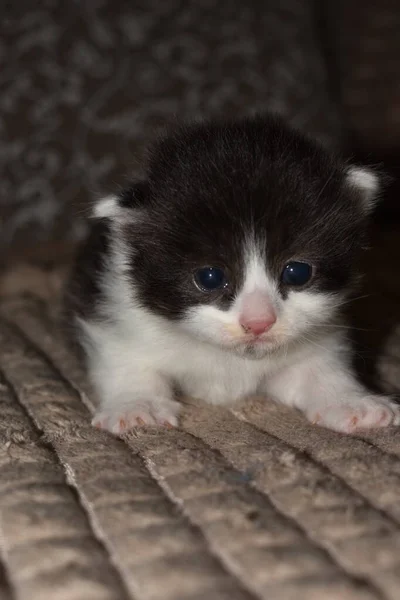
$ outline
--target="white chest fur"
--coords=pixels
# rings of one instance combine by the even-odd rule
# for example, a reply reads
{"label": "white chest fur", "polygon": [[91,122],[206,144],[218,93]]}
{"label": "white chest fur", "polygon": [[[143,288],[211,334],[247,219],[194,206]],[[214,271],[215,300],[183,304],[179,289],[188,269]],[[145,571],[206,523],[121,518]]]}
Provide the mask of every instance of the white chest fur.
{"label": "white chest fur", "polygon": [[[263,359],[249,359],[201,341],[197,341],[165,324],[160,329],[160,322],[148,316],[143,315],[131,323],[121,322],[115,324],[80,322],[85,334],[90,370],[93,375],[93,380],[101,396],[127,394],[137,388],[138,383],[144,376],[152,374],[161,376],[180,389],[183,394],[202,399],[214,404],[226,404],[255,393],[268,374],[276,371],[283,361],[267,357]],[[113,372],[113,380],[109,377]]]}

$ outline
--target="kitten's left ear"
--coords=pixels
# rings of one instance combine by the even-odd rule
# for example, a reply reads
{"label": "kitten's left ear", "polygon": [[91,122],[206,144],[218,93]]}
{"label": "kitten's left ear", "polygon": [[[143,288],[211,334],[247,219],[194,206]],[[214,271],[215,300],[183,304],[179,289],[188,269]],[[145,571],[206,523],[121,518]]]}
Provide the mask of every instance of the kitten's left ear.
{"label": "kitten's left ear", "polygon": [[145,204],[148,197],[148,186],[146,181],[140,181],[131,184],[117,195],[113,195],[107,196],[101,199],[94,205],[92,214],[93,218],[108,219],[115,222],[123,222],[132,218],[134,209],[140,208]]}
{"label": "kitten's left ear", "polygon": [[346,179],[349,186],[355,190],[358,190],[361,197],[362,205],[365,215],[369,215],[375,208],[379,201],[379,194],[381,187],[381,177],[373,171],[365,167],[351,166],[347,168]]}

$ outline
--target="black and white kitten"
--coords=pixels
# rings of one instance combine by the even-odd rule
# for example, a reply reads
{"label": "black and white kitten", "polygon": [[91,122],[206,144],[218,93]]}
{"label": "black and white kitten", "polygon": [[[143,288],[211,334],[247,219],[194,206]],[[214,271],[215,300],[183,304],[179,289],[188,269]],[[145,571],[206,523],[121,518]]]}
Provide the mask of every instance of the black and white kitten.
{"label": "black and white kitten", "polygon": [[367,169],[347,165],[276,117],[261,117],[223,123],[212,122],[182,127],[156,144],[149,156],[147,177],[116,196],[103,199],[95,205],[92,233],[78,261],[69,296],[80,341],[87,355],[89,373],[101,405],[92,423],[118,434],[137,425],[176,425],[180,408],[176,393],[224,405],[257,393],[302,410],[310,421],[343,432],[400,423],[400,410],[388,397],[372,394],[357,381],[351,369],[351,354],[340,312],[357,280],[355,266],[379,186],[377,176]]}

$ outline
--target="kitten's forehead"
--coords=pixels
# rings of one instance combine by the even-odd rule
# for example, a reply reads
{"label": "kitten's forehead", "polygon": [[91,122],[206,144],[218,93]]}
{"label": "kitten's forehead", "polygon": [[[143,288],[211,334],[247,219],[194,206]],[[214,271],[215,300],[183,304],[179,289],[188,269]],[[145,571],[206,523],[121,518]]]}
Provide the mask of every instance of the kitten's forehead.
{"label": "kitten's forehead", "polygon": [[340,173],[341,167],[336,159],[314,142],[288,127],[281,119],[271,117],[239,120],[232,123],[223,123],[213,122],[192,127],[182,127],[156,145],[151,155],[149,177],[153,192],[164,198],[164,188],[173,187],[177,194],[191,195],[194,191],[198,196],[218,194],[235,196],[235,192],[256,192],[257,188],[266,186],[271,196],[281,188],[298,192],[304,185],[305,181],[312,186],[319,178],[325,183],[335,172]]}

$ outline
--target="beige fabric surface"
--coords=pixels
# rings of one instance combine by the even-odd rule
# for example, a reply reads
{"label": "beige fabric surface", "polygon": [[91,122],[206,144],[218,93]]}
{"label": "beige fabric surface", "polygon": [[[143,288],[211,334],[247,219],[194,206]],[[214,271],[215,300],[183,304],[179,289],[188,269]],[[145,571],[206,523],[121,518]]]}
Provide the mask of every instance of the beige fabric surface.
{"label": "beige fabric surface", "polygon": [[57,298],[61,274],[43,272],[33,267],[23,267],[2,280],[0,311],[0,483],[0,598],[7,600],[226,600],[396,600],[400,599],[400,428],[348,437],[307,424],[300,414],[261,399],[253,399],[231,411],[206,407],[187,400],[180,429],[136,430],[121,440],[90,426],[91,394],[83,370],[64,345],[57,324]]}

